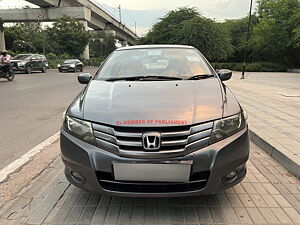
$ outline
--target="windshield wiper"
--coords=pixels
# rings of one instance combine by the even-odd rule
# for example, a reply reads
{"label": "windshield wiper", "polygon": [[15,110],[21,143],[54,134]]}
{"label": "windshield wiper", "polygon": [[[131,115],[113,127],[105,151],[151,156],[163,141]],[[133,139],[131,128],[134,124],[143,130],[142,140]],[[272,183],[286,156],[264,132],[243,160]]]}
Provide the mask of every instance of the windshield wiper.
{"label": "windshield wiper", "polygon": [[213,77],[216,77],[212,74],[200,74],[192,76],[188,78],[186,79],[188,80],[194,80],[205,79]]}
{"label": "windshield wiper", "polygon": [[109,78],[104,81],[113,81],[124,80],[128,81],[141,80],[153,80],[151,79],[158,80],[182,80],[182,78],[178,77],[165,76],[151,75],[152,76],[148,75],[150,76],[137,76],[127,77],[123,77]]}

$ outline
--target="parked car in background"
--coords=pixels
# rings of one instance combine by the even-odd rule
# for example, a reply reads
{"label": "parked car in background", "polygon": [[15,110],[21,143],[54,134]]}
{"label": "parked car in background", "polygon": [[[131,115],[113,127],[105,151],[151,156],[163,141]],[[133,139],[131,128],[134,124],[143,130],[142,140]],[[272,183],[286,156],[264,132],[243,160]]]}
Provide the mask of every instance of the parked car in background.
{"label": "parked car in background", "polygon": [[60,73],[61,72],[75,72],[79,71],[82,72],[83,70],[83,64],[80,60],[76,59],[67,59],[69,60],[65,60],[62,64],[58,64],[57,67]]}
{"label": "parked car in background", "polygon": [[23,71],[29,74],[33,71],[41,71],[44,73],[45,73],[48,67],[48,62],[45,56],[44,55],[36,54],[20,54],[16,56],[11,61],[18,72],[19,71]]}

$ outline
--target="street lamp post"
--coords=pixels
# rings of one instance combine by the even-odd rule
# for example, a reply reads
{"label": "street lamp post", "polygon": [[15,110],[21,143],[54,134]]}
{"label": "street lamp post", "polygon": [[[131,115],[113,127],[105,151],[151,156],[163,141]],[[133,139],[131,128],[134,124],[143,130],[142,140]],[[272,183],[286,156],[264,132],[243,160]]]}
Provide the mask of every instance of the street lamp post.
{"label": "street lamp post", "polygon": [[246,60],[247,54],[247,50],[249,39],[250,26],[251,20],[252,6],[253,0],[251,0],[250,5],[249,16],[247,28],[247,33],[245,47],[244,55],[243,66],[242,71],[242,75],[240,79],[245,79],[245,75],[244,77],[245,72]]}

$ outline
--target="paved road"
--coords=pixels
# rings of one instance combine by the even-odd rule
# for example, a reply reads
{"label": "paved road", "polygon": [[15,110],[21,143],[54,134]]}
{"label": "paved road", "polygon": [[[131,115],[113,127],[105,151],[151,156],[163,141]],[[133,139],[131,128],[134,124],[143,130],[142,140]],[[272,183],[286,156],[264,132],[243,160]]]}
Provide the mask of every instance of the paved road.
{"label": "paved road", "polygon": [[288,169],[300,178],[300,127],[299,123],[300,117],[300,73],[248,73],[245,80],[239,79],[240,74],[234,73],[233,78],[226,83],[234,93],[243,107],[247,110],[249,117],[249,129],[269,144],[268,149],[269,153],[278,160]]}
{"label": "paved road", "polygon": [[[46,74],[41,73],[25,74],[18,74],[12,83],[0,78],[0,122],[1,126],[0,133],[0,170],[4,167],[28,151],[32,148],[48,138],[59,130],[61,122],[61,117],[63,112],[71,101],[83,87],[77,81],[77,75],[73,73],[59,73],[55,70],[48,70]],[[95,73],[96,69],[87,69],[86,71]]]}
{"label": "paved road", "polygon": [[[287,88],[294,91],[299,93],[300,95],[300,73],[296,73],[276,72],[247,72],[245,81],[249,81],[254,83],[261,84],[269,86],[273,86]],[[241,73],[239,72],[234,72],[234,77],[238,77],[238,79],[241,75]]]}
{"label": "paved road", "polygon": [[17,224],[43,224],[47,225],[62,224],[92,224],[146,225],[159,224],[163,225],[230,224],[300,224],[300,181],[288,172],[273,159],[252,143],[250,159],[248,163],[248,174],[242,183],[215,195],[180,198],[127,198],[115,197],[87,192],[79,189],[69,184],[64,177],[61,159],[59,158],[23,191],[19,194],[17,199],[6,207],[0,210],[0,224]]}

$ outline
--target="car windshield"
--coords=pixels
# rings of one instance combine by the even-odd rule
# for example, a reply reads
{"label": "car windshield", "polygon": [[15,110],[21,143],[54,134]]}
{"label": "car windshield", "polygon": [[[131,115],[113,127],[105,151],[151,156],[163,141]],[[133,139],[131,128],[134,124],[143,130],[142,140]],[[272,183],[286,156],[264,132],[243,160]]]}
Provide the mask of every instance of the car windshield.
{"label": "car windshield", "polygon": [[194,49],[184,48],[147,48],[145,49],[139,49],[117,50],[109,57],[97,75],[96,79],[101,80],[114,79],[116,78],[142,76],[165,76],[176,77],[184,79],[197,75],[212,74],[212,71],[198,51]]}
{"label": "car windshield", "polygon": [[76,60],[65,60],[63,63],[69,64],[72,63],[76,63]]}
{"label": "car windshield", "polygon": [[31,58],[30,57],[30,55],[18,55],[13,58],[15,60],[23,60]]}

